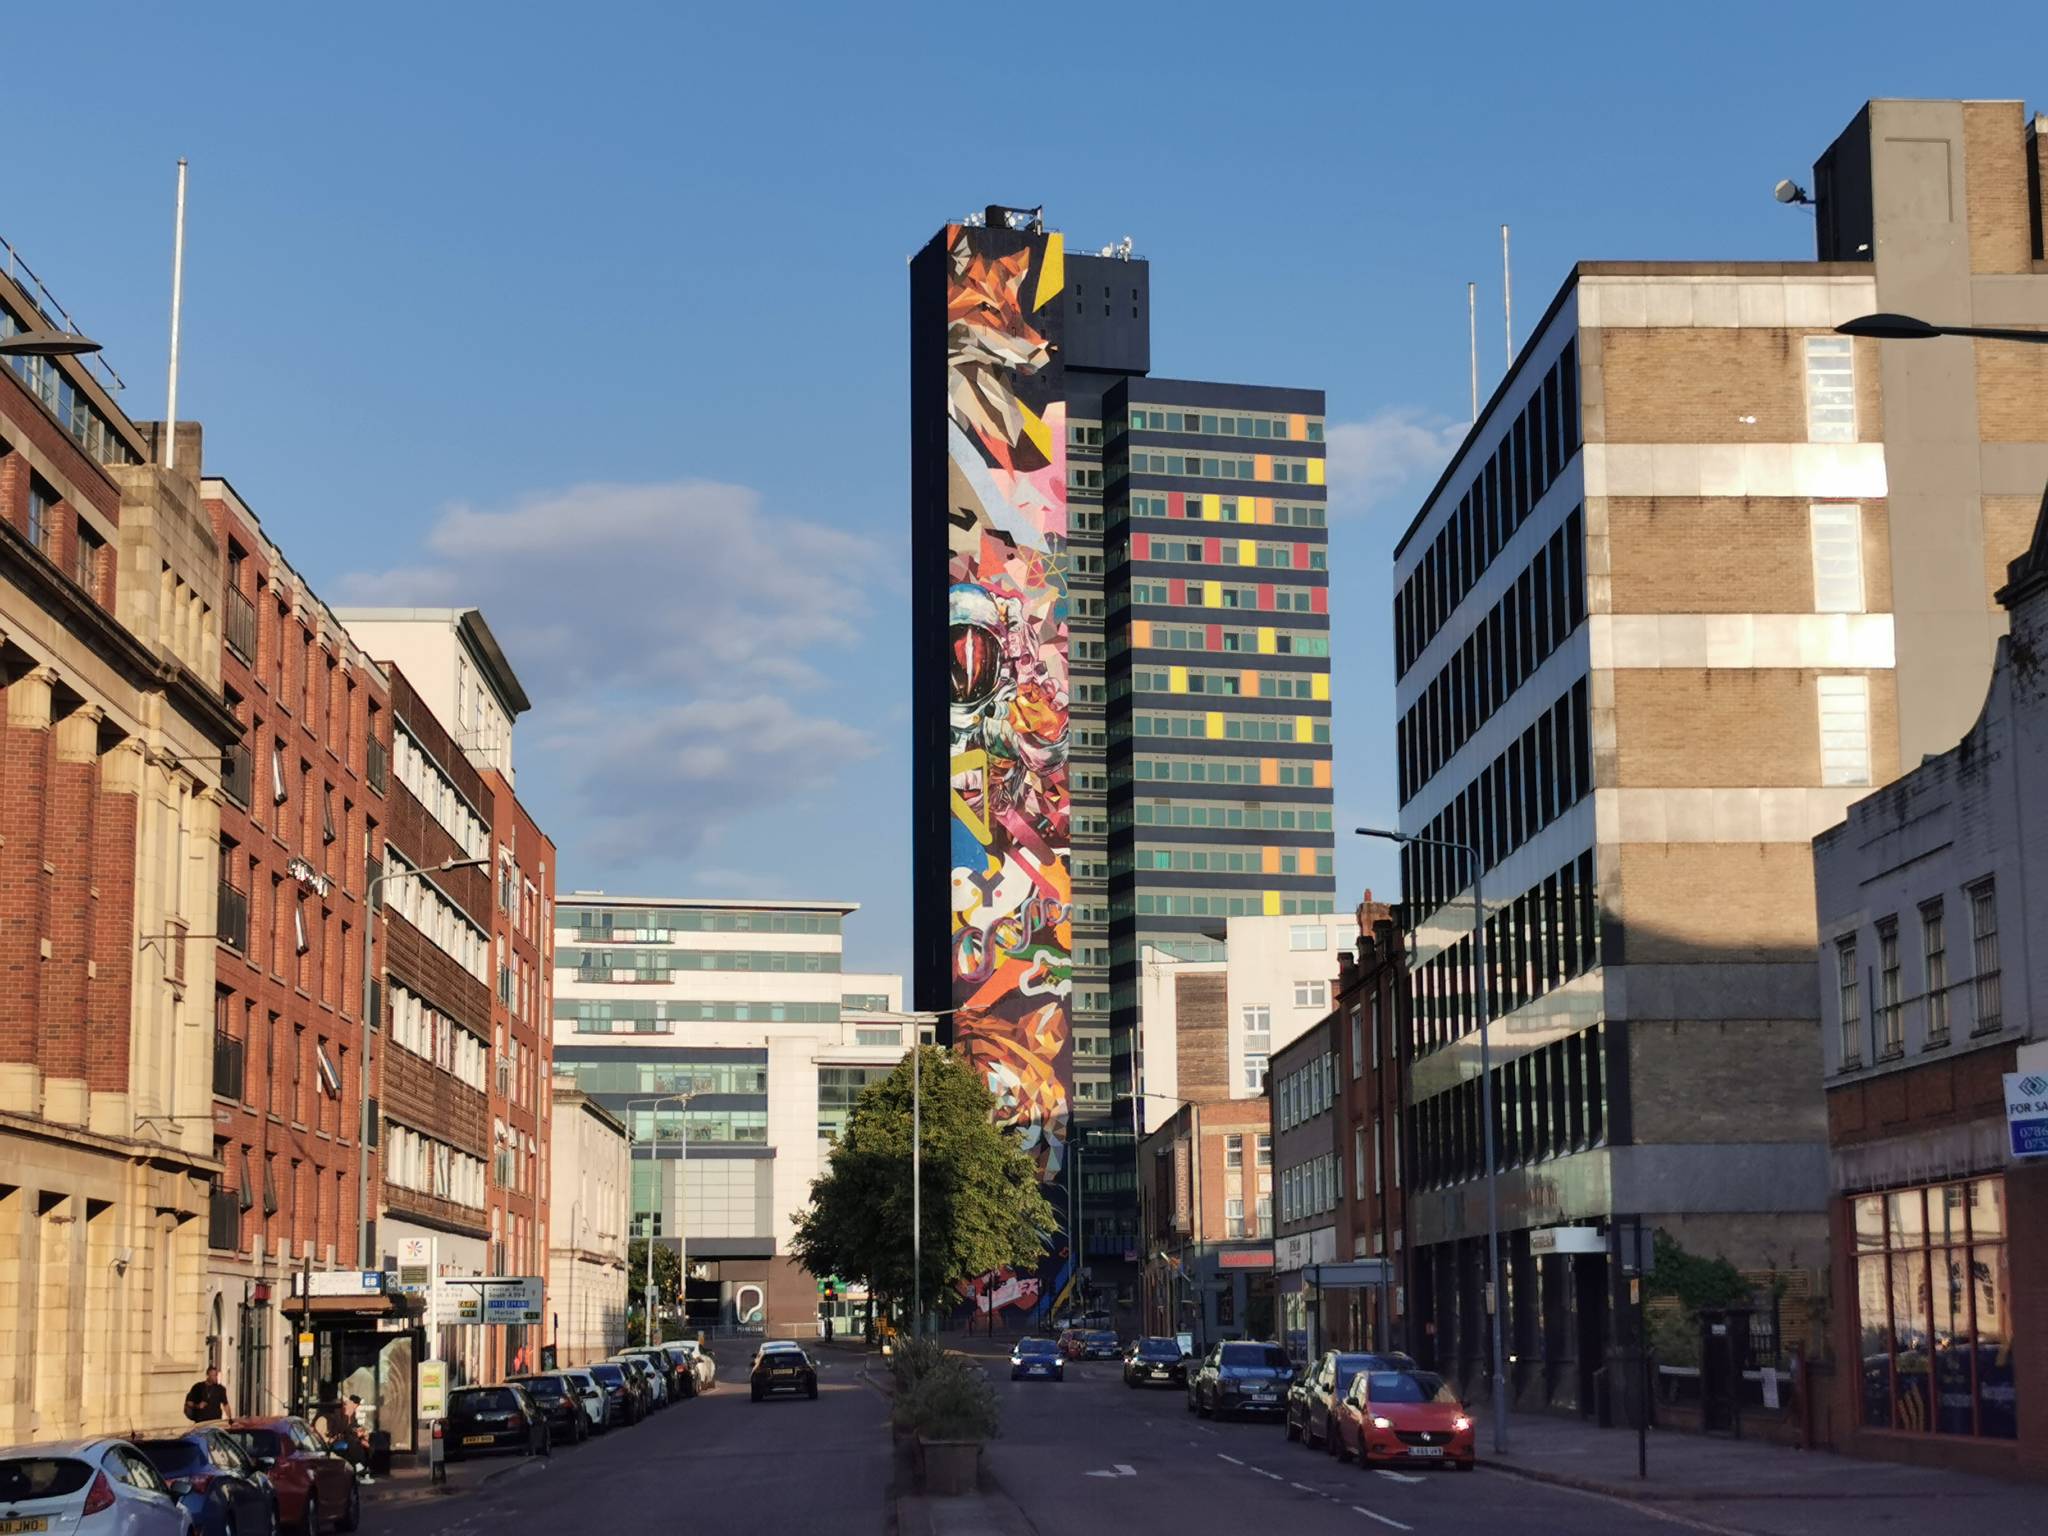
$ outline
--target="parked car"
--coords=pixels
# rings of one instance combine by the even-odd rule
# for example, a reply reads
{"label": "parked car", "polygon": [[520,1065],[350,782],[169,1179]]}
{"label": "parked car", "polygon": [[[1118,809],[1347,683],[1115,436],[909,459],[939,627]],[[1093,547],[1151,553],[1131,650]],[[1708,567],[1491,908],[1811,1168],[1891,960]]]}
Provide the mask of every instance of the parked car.
{"label": "parked car", "polygon": [[1331,1350],[1300,1372],[1287,1397],[1286,1437],[1303,1441],[1312,1448],[1325,1448],[1330,1436],[1329,1419],[1334,1405],[1342,1399],[1359,1369],[1400,1370],[1417,1368],[1413,1358],[1401,1352],[1350,1352]]}
{"label": "parked car", "polygon": [[664,1402],[673,1402],[694,1394],[694,1384],[679,1367],[676,1356],[666,1344],[650,1346],[633,1346],[619,1351],[620,1357],[640,1358],[650,1364],[660,1378]]}
{"label": "parked car", "polygon": [[305,1536],[317,1536],[325,1524],[339,1531],[355,1531],[360,1520],[360,1495],[353,1465],[301,1419],[294,1416],[251,1416],[230,1421],[226,1429],[271,1479],[281,1525]]}
{"label": "parked car", "polygon": [[1013,1381],[1029,1378],[1063,1380],[1065,1360],[1059,1347],[1053,1340],[1042,1337],[1025,1336],[1018,1339],[1013,1346],[1010,1358]]}
{"label": "parked car", "polygon": [[538,1373],[510,1378],[508,1384],[524,1388],[541,1410],[547,1422],[550,1440],[573,1444],[582,1442],[590,1434],[590,1423],[580,1398],[569,1382],[556,1373]]}
{"label": "parked car", "polygon": [[631,1425],[639,1423],[646,1414],[644,1386],[640,1376],[616,1362],[608,1361],[593,1364],[586,1369],[605,1392],[607,1408],[606,1427],[618,1424]]}
{"label": "parked car", "polygon": [[1121,1344],[1115,1332],[1108,1330],[1089,1330],[1082,1335],[1082,1358],[1086,1360],[1114,1360],[1120,1358]]}
{"label": "parked car", "polygon": [[1412,1370],[1361,1370],[1336,1408],[1331,1452],[1341,1459],[1356,1455],[1362,1467],[1384,1462],[1435,1462],[1471,1471],[1476,1456],[1473,1423],[1453,1390],[1435,1373]]}
{"label": "parked car", "polygon": [[223,1429],[208,1426],[137,1437],[133,1442],[163,1477],[173,1495],[192,1518],[194,1536],[275,1536],[279,1524],[276,1500],[270,1480],[247,1450]]}
{"label": "parked car", "polygon": [[9,1530],[61,1532],[63,1536],[190,1536],[193,1521],[150,1460],[131,1444],[116,1438],[94,1438],[0,1449],[0,1510]]}
{"label": "parked car", "polygon": [[677,1342],[671,1347],[682,1352],[691,1363],[699,1392],[709,1390],[716,1385],[716,1361],[711,1352],[701,1347],[697,1340],[683,1340]]}
{"label": "parked car", "polygon": [[451,1462],[475,1454],[507,1449],[523,1455],[545,1454],[552,1448],[547,1414],[523,1386],[503,1382],[497,1385],[459,1388],[449,1393],[444,1420],[445,1457]]}
{"label": "parked car", "polygon": [[758,1356],[750,1380],[751,1399],[756,1403],[777,1392],[797,1392],[812,1400],[818,1397],[817,1366],[800,1347],[765,1351]]}
{"label": "parked car", "polygon": [[1125,1384],[1134,1389],[1145,1385],[1177,1387],[1185,1387],[1188,1359],[1175,1339],[1166,1337],[1149,1337],[1137,1341],[1125,1357],[1122,1373]]}
{"label": "parked car", "polygon": [[1231,1341],[1215,1345],[1188,1377],[1188,1409],[1205,1417],[1258,1414],[1280,1417],[1286,1413],[1286,1396],[1294,1375],[1293,1364],[1283,1348],[1275,1343]]}
{"label": "parked car", "polygon": [[649,1411],[665,1408],[669,1401],[666,1378],[654,1364],[642,1356],[621,1353],[612,1358],[631,1373],[637,1374],[642,1382],[646,1393]]}
{"label": "parked car", "polygon": [[585,1416],[589,1431],[601,1433],[609,1427],[608,1397],[604,1388],[587,1368],[563,1368],[556,1372],[574,1394]]}

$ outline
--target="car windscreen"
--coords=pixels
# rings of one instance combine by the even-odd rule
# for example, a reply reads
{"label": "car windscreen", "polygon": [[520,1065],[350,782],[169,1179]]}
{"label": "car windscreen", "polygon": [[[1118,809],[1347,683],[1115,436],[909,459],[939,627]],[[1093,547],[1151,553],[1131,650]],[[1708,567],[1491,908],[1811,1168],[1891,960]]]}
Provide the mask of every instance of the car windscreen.
{"label": "car windscreen", "polygon": [[1291,1372],[1291,1362],[1285,1351],[1278,1346],[1246,1343],[1226,1343],[1222,1348],[1221,1365],[1226,1368],[1266,1369]]}
{"label": "car windscreen", "polygon": [[1140,1356],[1148,1359],[1177,1360],[1181,1357],[1181,1351],[1177,1342],[1171,1339],[1161,1338],[1148,1338],[1140,1342],[1136,1351]]}
{"label": "car windscreen", "polygon": [[1097,1331],[1087,1334],[1088,1342],[1097,1344],[1106,1343],[1114,1346],[1117,1342],[1117,1337],[1113,1332],[1103,1331]]}
{"label": "car windscreen", "polygon": [[471,1414],[489,1412],[508,1412],[517,1410],[520,1406],[516,1394],[504,1388],[483,1388],[459,1391],[450,1397],[450,1415],[458,1411]]}
{"label": "car windscreen", "polygon": [[552,1398],[564,1395],[567,1389],[565,1384],[559,1378],[545,1377],[518,1377],[518,1384],[524,1387],[537,1398]]}
{"label": "car windscreen", "polygon": [[1457,1399],[1438,1375],[1424,1372],[1375,1372],[1370,1373],[1367,1389],[1371,1401],[1378,1403],[1454,1403]]}
{"label": "car windscreen", "polygon": [[210,1470],[209,1459],[201,1446],[181,1437],[173,1439],[139,1439],[132,1442],[165,1477],[183,1476],[193,1472]]}
{"label": "car windscreen", "polygon": [[1016,1346],[1016,1352],[1021,1355],[1048,1354],[1055,1353],[1057,1348],[1053,1341],[1040,1338],[1024,1338],[1019,1340]]}
{"label": "car windscreen", "polygon": [[94,1475],[92,1467],[86,1462],[70,1458],[49,1456],[0,1457],[0,1504],[68,1496],[84,1488]]}
{"label": "car windscreen", "polygon": [[228,1432],[232,1437],[259,1460],[274,1460],[283,1453],[280,1436],[271,1429],[235,1429]]}

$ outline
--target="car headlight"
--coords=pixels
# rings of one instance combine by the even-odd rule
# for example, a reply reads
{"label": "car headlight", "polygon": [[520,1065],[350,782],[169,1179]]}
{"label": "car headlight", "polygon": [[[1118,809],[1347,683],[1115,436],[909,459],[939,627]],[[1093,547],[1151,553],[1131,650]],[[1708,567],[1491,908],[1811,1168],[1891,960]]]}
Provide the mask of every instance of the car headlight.
{"label": "car headlight", "polygon": [[1454,1416],[1453,1425],[1454,1432],[1462,1432],[1472,1429],[1472,1421],[1465,1415]]}
{"label": "car headlight", "polygon": [[1384,1430],[1392,1429],[1393,1425],[1391,1419],[1383,1416],[1375,1415],[1372,1419],[1372,1424],[1375,1429]]}

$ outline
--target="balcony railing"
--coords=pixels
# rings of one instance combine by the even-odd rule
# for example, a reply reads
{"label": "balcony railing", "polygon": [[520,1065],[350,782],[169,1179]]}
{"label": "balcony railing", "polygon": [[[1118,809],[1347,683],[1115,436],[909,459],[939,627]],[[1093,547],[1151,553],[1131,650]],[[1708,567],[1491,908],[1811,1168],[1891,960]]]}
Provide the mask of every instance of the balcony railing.
{"label": "balcony railing", "polygon": [[218,1097],[238,1101],[244,1098],[245,1066],[245,1043],[217,1028],[215,1035],[213,1062],[213,1093]]}
{"label": "balcony railing", "polygon": [[219,882],[217,896],[216,933],[219,940],[238,951],[246,952],[248,927],[248,895],[224,880]]}
{"label": "balcony railing", "polygon": [[366,770],[367,781],[374,792],[382,794],[387,792],[389,760],[388,751],[380,740],[372,736],[367,743]]}
{"label": "balcony railing", "polygon": [[223,755],[223,789],[238,805],[246,809],[251,805],[253,790],[253,756],[246,741],[233,744]]}
{"label": "balcony railing", "polygon": [[240,1249],[240,1205],[234,1190],[216,1184],[209,1192],[209,1247],[216,1251],[234,1252]]}
{"label": "balcony railing", "polygon": [[225,636],[228,647],[246,664],[253,664],[257,649],[257,621],[255,608],[248,596],[230,586],[226,591],[225,618]]}

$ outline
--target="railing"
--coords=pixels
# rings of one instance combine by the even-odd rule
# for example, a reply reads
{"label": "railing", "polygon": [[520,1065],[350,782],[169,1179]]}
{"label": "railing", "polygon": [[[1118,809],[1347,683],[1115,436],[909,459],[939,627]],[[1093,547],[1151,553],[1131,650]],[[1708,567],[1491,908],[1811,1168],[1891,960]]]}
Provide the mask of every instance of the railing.
{"label": "railing", "polygon": [[222,879],[217,888],[216,938],[240,952],[247,952],[248,914],[248,895]]}
{"label": "railing", "polygon": [[366,777],[371,789],[380,794],[387,793],[388,785],[389,752],[382,742],[373,736],[367,742]]}
{"label": "railing", "polygon": [[236,1192],[216,1183],[209,1191],[209,1248],[220,1251],[234,1252],[240,1249],[240,1208]]}
{"label": "railing", "polygon": [[[5,253],[7,277],[20,287],[51,327],[76,334],[79,326],[10,242],[0,237],[0,251]],[[102,355],[94,354],[80,360],[87,368],[98,369],[115,391],[124,390],[125,383]]]}
{"label": "railing", "polygon": [[257,615],[252,601],[237,588],[227,587],[226,592],[224,633],[227,645],[245,664],[253,664],[257,650]]}
{"label": "railing", "polygon": [[244,1097],[245,1067],[245,1046],[244,1042],[216,1028],[214,1043],[212,1089],[215,1096],[238,1101]]}
{"label": "railing", "polygon": [[252,802],[253,786],[253,755],[247,741],[231,745],[223,754],[223,791],[243,809],[249,808]]}

